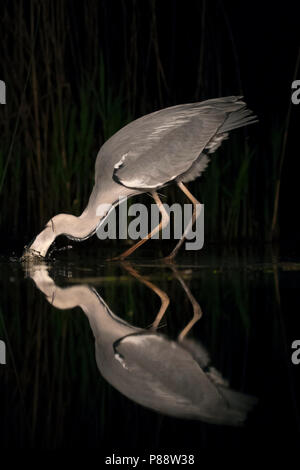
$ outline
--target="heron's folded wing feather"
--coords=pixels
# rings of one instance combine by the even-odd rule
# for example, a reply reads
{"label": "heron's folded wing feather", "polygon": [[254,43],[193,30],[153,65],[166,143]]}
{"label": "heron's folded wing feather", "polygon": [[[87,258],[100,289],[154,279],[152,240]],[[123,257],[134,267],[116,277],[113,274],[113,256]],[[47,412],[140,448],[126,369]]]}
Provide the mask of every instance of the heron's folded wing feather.
{"label": "heron's folded wing feather", "polygon": [[152,124],[151,130],[146,136],[143,124],[139,127],[137,122],[136,132],[131,141],[131,145],[126,148],[120,160],[115,166],[113,178],[126,187],[132,188],[155,189],[175,179],[181,174],[186,172],[197,159],[202,151],[224,122],[227,116],[224,111],[217,111],[209,106],[184,105],[169,114],[157,115]]}

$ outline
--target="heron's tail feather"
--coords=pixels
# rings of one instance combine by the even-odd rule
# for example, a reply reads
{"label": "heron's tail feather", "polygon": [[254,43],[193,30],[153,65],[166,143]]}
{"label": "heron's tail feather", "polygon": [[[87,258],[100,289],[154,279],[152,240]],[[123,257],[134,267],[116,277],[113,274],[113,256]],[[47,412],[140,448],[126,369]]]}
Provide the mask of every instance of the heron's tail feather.
{"label": "heron's tail feather", "polygon": [[233,390],[229,388],[223,387],[219,387],[220,392],[226,401],[228,406],[226,416],[227,420],[224,424],[229,424],[242,427],[248,415],[257,403],[258,401],[256,397],[250,396]]}
{"label": "heron's tail feather", "polygon": [[258,400],[256,397],[244,394],[236,391],[229,388],[224,387],[220,387],[220,391],[224,397],[227,401],[230,407],[235,409],[246,414],[257,404]]}
{"label": "heron's tail feather", "polygon": [[218,131],[218,134],[230,131],[234,129],[242,127],[253,123],[258,122],[258,118],[251,110],[246,107],[245,103],[241,102],[245,105],[241,108],[228,114],[228,117]]}

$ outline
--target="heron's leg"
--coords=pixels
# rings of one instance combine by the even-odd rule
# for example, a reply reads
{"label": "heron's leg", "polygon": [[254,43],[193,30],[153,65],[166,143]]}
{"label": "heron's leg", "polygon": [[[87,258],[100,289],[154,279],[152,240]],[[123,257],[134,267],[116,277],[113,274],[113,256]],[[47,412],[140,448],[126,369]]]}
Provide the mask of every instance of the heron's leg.
{"label": "heron's leg", "polygon": [[159,296],[161,300],[161,306],[159,311],[154,321],[151,326],[151,330],[152,329],[156,330],[158,327],[169,305],[170,301],[169,296],[163,291],[151,282],[146,279],[142,276],[127,262],[123,263],[122,264],[127,271],[138,280],[155,292]]}
{"label": "heron's leg", "polygon": [[182,278],[179,274],[177,270],[173,265],[172,267],[172,271],[174,272],[175,276],[180,283],[184,290],[192,305],[193,311],[193,317],[188,323],[178,336],[178,341],[182,341],[192,328],[195,324],[198,320],[199,321],[203,314],[202,310],[199,304]]}
{"label": "heron's leg", "polygon": [[152,191],[152,194],[155,201],[161,213],[161,220],[159,224],[144,238],[137,242],[137,243],[120,255],[116,257],[112,258],[112,260],[123,260],[126,258],[138,248],[142,245],[153,236],[167,225],[169,221],[169,216],[160,199],[156,191]]}
{"label": "heron's leg", "polygon": [[201,205],[201,203],[196,199],[182,182],[177,182],[178,186],[184,193],[193,204],[193,212],[192,217],[183,234],[181,238],[173,250],[168,256],[164,258],[167,261],[171,261],[174,259],[178,252],[180,248],[186,239],[186,237],[189,232],[194,224],[196,220],[199,215],[199,205]]}

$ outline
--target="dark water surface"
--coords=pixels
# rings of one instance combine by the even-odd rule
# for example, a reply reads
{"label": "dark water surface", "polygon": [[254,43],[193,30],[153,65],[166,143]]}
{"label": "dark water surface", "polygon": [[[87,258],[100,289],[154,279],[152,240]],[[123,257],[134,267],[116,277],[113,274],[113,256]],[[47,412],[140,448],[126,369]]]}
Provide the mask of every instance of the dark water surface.
{"label": "dark water surface", "polygon": [[[105,456],[113,451],[121,455],[142,455],[147,449],[159,451],[168,450],[178,454],[188,449],[194,452],[245,449],[248,453],[257,450],[289,451],[296,448],[299,438],[300,414],[300,366],[292,363],[292,342],[300,338],[299,320],[300,310],[299,286],[300,264],[299,259],[268,254],[255,255],[239,251],[217,256],[213,251],[199,253],[196,257],[179,257],[175,268],[148,256],[132,263],[104,262],[96,252],[87,253],[83,247],[74,253],[62,253],[52,262],[23,266],[12,257],[2,256],[1,263],[0,338],[6,345],[6,364],[0,364],[0,448],[83,449],[97,449]],[[171,302],[163,315],[162,305],[167,307],[167,297]]]}

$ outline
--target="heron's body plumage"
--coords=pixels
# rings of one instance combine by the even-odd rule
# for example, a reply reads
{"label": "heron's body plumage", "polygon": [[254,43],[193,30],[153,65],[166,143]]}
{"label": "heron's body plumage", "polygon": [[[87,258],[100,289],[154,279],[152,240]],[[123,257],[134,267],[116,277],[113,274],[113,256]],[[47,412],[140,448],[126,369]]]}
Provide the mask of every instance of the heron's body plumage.
{"label": "heron's body plumage", "polygon": [[[196,200],[182,184],[193,180],[202,174],[209,161],[208,155],[214,152],[228,136],[231,130],[256,122],[258,118],[248,109],[241,96],[231,96],[195,103],[178,105],[160,110],[142,117],[126,125],[105,142],[98,154],[95,167],[95,183],[86,208],[79,218],[66,214],[60,214],[52,218],[30,246],[25,249],[24,257],[45,256],[51,244],[57,236],[63,234],[75,240],[83,240],[91,236],[104,221],[107,214],[99,216],[98,207],[105,205],[116,206],[122,198],[150,191],[154,194],[156,190],[173,182],[178,184],[195,206]],[[183,242],[184,235],[171,255],[174,256]],[[125,254],[127,256],[140,245]],[[158,195],[156,195],[157,203],[160,204]]]}
{"label": "heron's body plumage", "polygon": [[242,425],[256,402],[255,398],[231,389],[228,383],[212,365],[208,351],[202,344],[185,338],[182,342],[171,340],[166,336],[157,332],[140,328],[130,324],[115,314],[100,296],[96,290],[85,285],[77,285],[65,288],[58,287],[50,277],[46,266],[31,270],[31,276],[37,286],[45,295],[52,306],[62,309],[68,309],[80,306],[87,316],[95,339],[95,349],[97,366],[102,375],[110,384],[127,397],[145,407],[170,416],[191,419],[198,419],[206,422],[227,425]]}
{"label": "heron's body plumage", "polygon": [[102,147],[97,158],[96,171],[96,177],[102,178],[102,171],[105,167],[116,182],[128,188],[145,191],[161,187],[175,180],[188,181],[197,176],[204,170],[208,162],[208,158],[202,152],[212,153],[220,146],[223,140],[227,138],[230,130],[249,124],[257,120],[240,97],[233,96],[196,103],[178,105],[160,110],[142,117],[125,126],[110,138]]}

